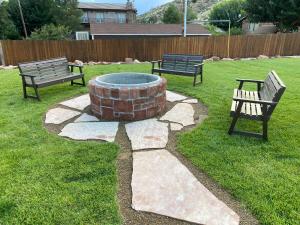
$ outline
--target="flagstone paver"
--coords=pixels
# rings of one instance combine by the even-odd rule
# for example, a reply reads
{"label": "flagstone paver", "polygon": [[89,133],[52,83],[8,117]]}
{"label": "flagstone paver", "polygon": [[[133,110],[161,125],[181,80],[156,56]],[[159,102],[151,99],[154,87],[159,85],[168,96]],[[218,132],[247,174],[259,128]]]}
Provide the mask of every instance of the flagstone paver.
{"label": "flagstone paver", "polygon": [[190,104],[186,103],[178,103],[169,111],[163,116],[159,119],[162,120],[166,120],[168,121],[182,124],[184,126],[192,125],[195,124],[194,119],[194,110],[192,106]]}
{"label": "flagstone paver", "polygon": [[181,101],[185,99],[187,99],[187,97],[176,93],[171,91],[168,91],[167,89],[166,93],[166,97],[167,101],[172,102]]}
{"label": "flagstone paver", "polygon": [[182,130],[183,126],[181,124],[175,123],[170,123],[170,127],[171,131],[178,131]]}
{"label": "flagstone paver", "polygon": [[67,109],[61,108],[58,107],[50,110],[46,113],[46,117],[45,122],[47,124],[60,124],[72,118],[81,114],[80,112],[75,111]]}
{"label": "flagstone paver", "polygon": [[196,104],[198,103],[198,100],[196,99],[187,99],[182,101],[183,103]]}
{"label": "flagstone paver", "polygon": [[179,219],[196,223],[208,225],[239,225],[239,216],[222,202],[218,199],[196,179],[190,171],[175,157],[166,150],[156,151],[138,152],[133,153],[132,195],[132,206],[135,210],[151,212]]}
{"label": "flagstone paver", "polygon": [[113,142],[117,133],[119,124],[118,122],[83,122],[79,123],[71,123],[66,125],[59,134],[61,136],[68,137],[72,139],[79,140],[102,140],[110,142]]}
{"label": "flagstone paver", "polygon": [[140,121],[129,123],[125,125],[126,131],[129,138],[131,142],[132,148],[134,150],[148,149],[163,148],[167,145],[168,139],[168,124],[163,122],[159,122],[155,117],[155,119],[151,119]]}
{"label": "flagstone paver", "polygon": [[72,108],[80,110],[84,110],[86,107],[90,105],[90,98],[89,94],[87,94],[80,96],[66,101],[59,103],[62,105]]}
{"label": "flagstone paver", "polygon": [[85,113],[83,114],[73,122],[96,122],[100,120],[97,118],[97,117],[89,115]]}

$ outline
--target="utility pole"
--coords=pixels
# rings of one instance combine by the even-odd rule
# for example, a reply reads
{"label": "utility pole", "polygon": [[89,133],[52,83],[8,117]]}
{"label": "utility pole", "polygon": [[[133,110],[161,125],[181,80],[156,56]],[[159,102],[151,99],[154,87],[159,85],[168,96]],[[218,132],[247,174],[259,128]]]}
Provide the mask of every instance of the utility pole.
{"label": "utility pole", "polygon": [[185,1],[184,4],[184,37],[188,36],[187,35],[187,12],[188,4],[188,0],[183,0]]}
{"label": "utility pole", "polygon": [[24,18],[23,15],[22,8],[20,2],[20,0],[17,0],[19,8],[21,18],[24,31],[25,37],[27,40],[28,36],[27,31]]}

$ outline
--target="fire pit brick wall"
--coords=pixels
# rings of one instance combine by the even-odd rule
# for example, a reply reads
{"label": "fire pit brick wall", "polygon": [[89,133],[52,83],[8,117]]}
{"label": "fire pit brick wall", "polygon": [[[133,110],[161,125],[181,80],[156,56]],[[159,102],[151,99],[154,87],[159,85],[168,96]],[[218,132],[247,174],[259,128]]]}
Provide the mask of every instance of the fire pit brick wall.
{"label": "fire pit brick wall", "polygon": [[89,83],[89,86],[91,102],[91,109],[95,116],[101,119],[110,120],[123,120],[128,121],[137,120],[141,120],[157,116],[158,115],[165,110],[166,98],[166,79],[162,78],[158,84],[151,86],[132,87],[126,88],[125,87],[113,88],[98,85],[96,81],[92,79]]}

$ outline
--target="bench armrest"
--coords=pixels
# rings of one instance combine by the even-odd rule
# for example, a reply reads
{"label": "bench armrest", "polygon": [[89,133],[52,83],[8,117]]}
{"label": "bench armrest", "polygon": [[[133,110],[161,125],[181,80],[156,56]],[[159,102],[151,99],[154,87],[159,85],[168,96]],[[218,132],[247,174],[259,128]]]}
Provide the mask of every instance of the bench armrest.
{"label": "bench armrest", "polygon": [[201,75],[203,72],[203,67],[204,63],[199,63],[201,64],[196,64],[194,65],[195,71],[196,74],[200,73]]}
{"label": "bench armrest", "polygon": [[83,68],[83,65],[80,65],[72,63],[68,63],[68,66],[75,67],[79,67]]}
{"label": "bench armrest", "polygon": [[20,76],[28,77],[32,77],[33,78],[37,76],[33,75],[24,73],[20,73]]}
{"label": "bench armrest", "polygon": [[83,65],[80,65],[72,63],[68,63],[68,66],[71,67],[71,71],[73,74],[74,70],[74,66],[75,67],[79,68],[80,73],[83,74],[82,68],[83,70]]}
{"label": "bench armrest", "polygon": [[264,81],[263,80],[259,80],[245,79],[238,79],[240,78],[236,79],[236,81],[243,82],[259,83],[264,83]]}
{"label": "bench armrest", "polygon": [[194,65],[194,67],[199,67],[204,65],[204,63],[202,63]]}
{"label": "bench armrest", "polygon": [[247,79],[236,79],[236,81],[240,82],[238,89],[241,90],[243,86],[244,83],[256,83],[257,85],[257,91],[259,92],[261,89],[261,84],[265,83],[264,82],[263,80],[259,80]]}
{"label": "bench armrest", "polygon": [[261,100],[253,100],[249,99],[239,98],[234,97],[233,99],[234,101],[245,102],[258,104],[271,105],[275,105],[278,103],[276,102]]}
{"label": "bench armrest", "polygon": [[158,61],[154,61],[150,62],[152,63],[152,69],[154,69],[156,63],[157,63],[159,68],[161,68],[161,64],[162,60],[156,60]]}

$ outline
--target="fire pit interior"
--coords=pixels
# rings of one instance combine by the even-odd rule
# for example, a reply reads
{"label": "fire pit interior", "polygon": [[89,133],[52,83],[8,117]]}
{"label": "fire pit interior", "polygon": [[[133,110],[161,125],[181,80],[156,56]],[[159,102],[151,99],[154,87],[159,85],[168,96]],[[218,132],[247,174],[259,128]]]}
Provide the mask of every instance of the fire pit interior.
{"label": "fire pit interior", "polygon": [[109,74],[97,77],[89,82],[89,86],[91,102],[91,110],[98,118],[109,120],[140,120],[150,118],[158,115],[164,111],[166,102],[166,80],[156,75],[137,73],[118,73],[116,74]]}

